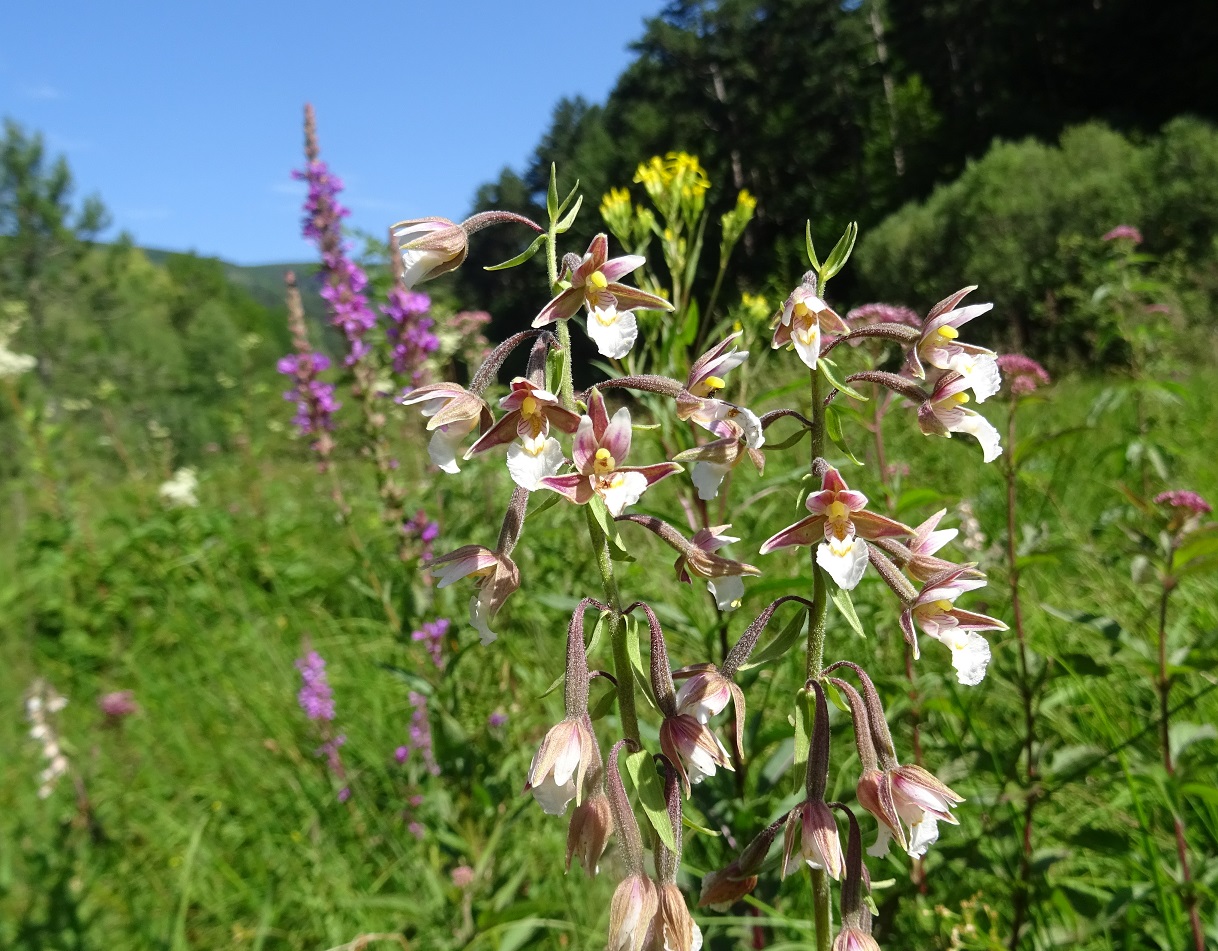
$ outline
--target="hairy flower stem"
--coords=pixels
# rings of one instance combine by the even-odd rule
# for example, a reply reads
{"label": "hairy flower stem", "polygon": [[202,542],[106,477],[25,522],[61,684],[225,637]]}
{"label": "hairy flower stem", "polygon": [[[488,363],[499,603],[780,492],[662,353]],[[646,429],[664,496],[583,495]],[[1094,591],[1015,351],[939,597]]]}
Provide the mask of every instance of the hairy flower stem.
{"label": "hairy flower stem", "polygon": [[[1175,776],[1175,766],[1171,752],[1169,726],[1169,703],[1171,680],[1167,668],[1167,617],[1170,594],[1175,585],[1175,579],[1169,574],[1165,574],[1159,604],[1157,637],[1158,643],[1158,671],[1156,686],[1158,696],[1160,739],[1164,766],[1170,782]],[[1173,824],[1177,853],[1183,884],[1184,901],[1188,914],[1196,951],[1204,951],[1205,943],[1187,851],[1186,831],[1183,816],[1172,805]],[[1176,551],[1176,545],[1174,541],[1167,553],[1165,571],[1169,571]]]}
{"label": "hairy flower stem", "polygon": [[636,744],[641,743],[637,716],[634,675],[627,647],[628,629],[623,616],[622,602],[609,553],[608,541],[589,508],[587,514],[589,533],[596,555],[606,601],[611,610],[609,620],[611,640],[617,684],[619,713],[624,735]]}
{"label": "hairy flower stem", "polygon": [[[812,605],[809,613],[807,645],[806,676],[808,680],[817,680],[821,677],[824,664],[824,647],[827,613],[827,587],[825,573],[816,562],[816,546],[812,546],[810,552],[813,581]],[[831,897],[828,876],[823,869],[810,869],[817,951],[829,951],[831,940]],[[822,464],[825,433],[825,405],[822,397],[819,371],[813,368],[810,373],[811,407],[810,448],[811,453],[810,474],[814,480]]]}
{"label": "hairy flower stem", "polygon": [[1019,945],[1020,935],[1031,900],[1034,814],[1038,798],[1038,767],[1035,755],[1036,729],[1033,686],[1030,677],[1027,642],[1023,618],[1019,584],[1020,576],[1016,550],[1018,470],[1014,462],[1014,448],[1016,444],[1016,419],[1017,401],[1011,405],[1008,420],[1007,445],[1011,448],[1005,466],[1007,497],[1007,557],[1008,581],[1019,660],[1019,687],[1024,715],[1025,776],[1024,783],[1025,800],[1023,822],[1022,850],[1019,873],[1014,902],[1010,948],[1014,951]]}

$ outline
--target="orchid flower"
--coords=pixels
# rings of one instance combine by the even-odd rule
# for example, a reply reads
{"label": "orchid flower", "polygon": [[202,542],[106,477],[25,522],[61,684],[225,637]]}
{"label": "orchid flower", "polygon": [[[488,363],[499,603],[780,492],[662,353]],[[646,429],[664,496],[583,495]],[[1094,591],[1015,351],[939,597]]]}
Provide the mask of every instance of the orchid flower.
{"label": "orchid flower", "polygon": [[459,225],[446,219],[436,217],[403,221],[392,226],[391,231],[397,242],[402,263],[401,281],[408,290],[420,283],[430,280],[458,267],[463,263],[468,253],[468,233]]}
{"label": "orchid flower", "polygon": [[548,815],[563,815],[571,799],[582,801],[586,773],[591,769],[600,770],[601,758],[589,717],[585,713],[577,716],[569,716],[549,730],[532,760],[525,789],[531,793]]}
{"label": "orchid flower", "polygon": [[515,483],[530,491],[539,489],[541,479],[556,474],[565,460],[558,440],[549,436],[551,424],[569,435],[578,429],[580,416],[562,407],[557,397],[526,379],[518,377],[512,381],[509,394],[500,401],[500,407],[508,411],[476,441],[465,454],[466,459],[519,437],[520,441],[509,446],[507,457],[508,469]]}
{"label": "orchid flower", "polygon": [[917,658],[919,654],[915,624],[928,635],[952,649],[952,661],[960,683],[971,686],[981,683],[990,659],[990,645],[977,631],[1008,629],[1004,623],[994,618],[954,607],[954,600],[963,593],[985,586],[985,578],[976,578],[969,567],[954,567],[930,578],[922,590],[901,614],[901,626]]}
{"label": "orchid flower", "polygon": [[[704,409],[731,418],[711,419],[704,427],[717,436],[715,440],[682,452],[674,457],[674,461],[693,461],[691,480],[697,489],[699,498],[706,501],[716,498],[723,481],[729,472],[745,458],[749,458],[759,472],[764,470],[764,455],[759,451],[765,440],[759,419],[749,410],[716,400],[703,400]],[[702,423],[696,416],[693,421]]]}
{"label": "orchid flower", "polygon": [[749,356],[749,351],[738,351],[733,345],[743,335],[743,331],[737,331],[698,358],[691,366],[685,386],[686,390],[695,397],[704,398],[725,387],[725,382],[723,378],[727,373],[743,364]]}
{"label": "orchid flower", "polygon": [[702,529],[694,535],[690,543],[695,552],[681,554],[675,565],[678,580],[689,584],[691,573],[703,577],[720,610],[727,611],[739,607],[744,595],[743,575],[759,575],[760,571],[753,566],[724,559],[713,560],[698,556],[703,553],[712,554],[727,545],[737,542],[739,538],[724,534],[731,526],[727,524]]}
{"label": "orchid flower", "polygon": [[956,306],[977,287],[971,286],[958,291],[933,307],[921,327],[921,336],[908,353],[905,371],[917,379],[927,379],[927,366],[944,373],[951,372],[958,373],[967,382],[965,388],[971,388],[978,403],[997,393],[1002,385],[996,355],[991,350],[959,341],[959,328],[964,324],[990,311],[993,307],[992,303],[977,304],[964,307]]}
{"label": "orchid flower", "polygon": [[418,404],[423,415],[429,418],[427,429],[433,433],[427,450],[431,461],[444,472],[455,473],[460,471],[457,461],[457,451],[462,441],[476,428],[489,429],[493,421],[490,411],[482,399],[457,384],[447,383],[436,383],[415,388],[402,397],[401,403],[408,406]]}
{"label": "orchid flower", "polygon": [[621,465],[629,451],[631,443],[631,424],[629,411],[623,406],[609,419],[603,397],[594,389],[589,398],[589,414],[582,417],[574,438],[572,456],[577,473],[545,477],[539,481],[540,486],[558,492],[577,504],[586,504],[595,496],[599,496],[613,517],[620,515],[625,507],[636,502],[647,488],[669,475],[682,471],[682,466],[669,462],[640,467],[625,467]]}
{"label": "orchid flower", "polygon": [[430,567],[443,566],[436,575],[438,588],[443,588],[465,577],[474,577],[477,591],[469,603],[470,624],[479,632],[482,645],[489,645],[498,637],[488,626],[511,594],[518,588],[520,583],[519,570],[509,556],[475,545],[466,545],[431,561]]}
{"label": "orchid flower", "polygon": [[822,332],[844,334],[850,331],[845,321],[817,295],[815,279],[806,279],[804,283],[794,290],[785,302],[773,337],[772,348],[777,349],[789,344],[793,346],[801,360],[811,369],[815,369],[820,355]]}
{"label": "orchid flower", "polygon": [[828,572],[838,586],[849,591],[856,587],[868,564],[868,548],[864,540],[913,534],[912,529],[892,519],[865,510],[868,500],[863,493],[849,489],[836,469],[827,468],[823,476],[822,489],[807,496],[806,507],[812,514],[771,537],[761,546],[761,553],[766,554],[780,548],[808,545],[820,540],[816,557],[818,565]]}
{"label": "orchid flower", "polygon": [[949,372],[938,381],[930,397],[923,403],[918,412],[919,427],[924,434],[950,437],[952,433],[963,432],[974,436],[982,446],[984,462],[989,463],[1002,454],[1000,435],[995,427],[974,410],[963,408],[970,399],[967,392],[974,384],[969,378],[955,372]]}
{"label": "orchid flower", "polygon": [[620,279],[640,267],[646,261],[642,255],[626,255],[608,260],[608,237],[602,233],[594,237],[582,259],[572,253],[564,257],[559,294],[549,301],[532,323],[533,328],[540,328],[556,321],[570,319],[585,305],[588,312],[587,331],[602,355],[615,359],[627,355],[637,336],[637,322],[631,311],[637,308],[672,310],[672,305],[661,297],[620,283]]}
{"label": "orchid flower", "polygon": [[959,535],[959,529],[950,529],[936,530],[939,523],[946,513],[946,509],[942,509],[914,528],[908,547],[911,556],[904,569],[916,580],[924,583],[939,573],[959,567],[955,564],[935,556],[936,552]]}

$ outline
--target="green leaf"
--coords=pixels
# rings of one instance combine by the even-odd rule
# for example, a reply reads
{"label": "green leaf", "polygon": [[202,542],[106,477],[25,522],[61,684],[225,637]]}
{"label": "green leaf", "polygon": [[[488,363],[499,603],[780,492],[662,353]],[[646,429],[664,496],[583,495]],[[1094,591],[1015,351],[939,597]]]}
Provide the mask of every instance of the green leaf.
{"label": "green leaf", "polygon": [[547,235],[539,234],[524,251],[507,261],[494,265],[484,266],[485,271],[499,271],[515,267],[528,261],[536,254],[542,243],[547,240]]}
{"label": "green leaf", "polygon": [[555,221],[559,213],[557,186],[556,165],[551,162],[551,171],[547,194],[546,202],[547,214],[550,222]]}
{"label": "green leaf", "polygon": [[[585,653],[588,658],[593,655],[598,644],[609,615],[601,612],[596,620],[591,637],[587,643]],[[535,699],[543,699],[551,694],[565,682],[565,671],[559,675],[543,693]],[[563,607],[564,613],[573,608]],[[535,596],[540,599],[541,594]],[[430,686],[427,690],[430,694]]]}
{"label": "green leaf", "polygon": [[852,221],[848,225],[823,267],[819,269],[822,286],[843,269],[849,258],[855,244],[858,232],[857,222]]}
{"label": "green leaf", "polygon": [[861,401],[869,401],[867,397],[840,380],[836,375],[836,365],[827,358],[821,357],[816,364],[830,385],[851,398]]}
{"label": "green leaf", "polygon": [[785,655],[790,648],[799,640],[808,617],[808,610],[802,610],[797,613],[771,642],[762,650],[754,652],[747,663],[741,665],[740,670],[746,670],[779,658]]}
{"label": "green leaf", "polygon": [[[611,711],[617,699],[617,687],[607,680],[605,682],[609,687],[604,694],[592,707],[589,714],[590,718],[594,721],[599,720],[608,715]],[[603,678],[597,678],[597,683]]]}
{"label": "green leaf", "polygon": [[835,447],[858,466],[865,466],[864,462],[855,456],[846,443],[844,437],[840,413],[834,406],[828,406],[825,413],[826,433]]}
{"label": "green leaf", "polygon": [[840,588],[836,588],[829,596],[836,607],[857,635],[866,639],[865,632],[854,607],[849,591]]}
{"label": "green leaf", "polygon": [[806,224],[806,248],[809,260],[814,270],[821,272],[821,266],[815,252],[811,234],[810,219]]}
{"label": "green leaf", "polygon": [[572,225],[582,205],[583,197],[581,194],[571,209],[555,226],[555,233],[560,234],[565,233]]}
{"label": "green leaf", "polygon": [[626,769],[632,782],[640,803],[650,823],[666,846],[672,851],[676,851],[676,839],[666,805],[663,784],[655,768],[652,756],[646,749],[628,755],[625,759]]}
{"label": "green leaf", "polygon": [[562,497],[558,492],[548,492],[546,498],[535,504],[531,504],[528,510],[528,517],[533,517],[553,507]]}
{"label": "green leaf", "polygon": [[1218,554],[1218,530],[1212,529],[1206,529],[1190,535],[1175,553],[1172,560],[1172,571],[1175,572],[1187,569],[1194,560],[1208,557]]}
{"label": "green leaf", "polygon": [[648,668],[643,666],[639,637],[639,627],[633,617],[629,617],[623,620],[627,626],[626,637],[626,647],[632,670],[634,676],[640,692],[650,706],[654,709],[656,705],[653,699]]}
{"label": "green leaf", "polygon": [[682,816],[682,824],[686,827],[711,837],[720,837],[721,833],[693,821],[688,814],[688,805]]}
{"label": "green leaf", "polygon": [[693,343],[696,338],[700,319],[700,312],[696,300],[691,299],[688,303],[685,317],[678,340],[679,345],[687,347]]}
{"label": "green leaf", "polygon": [[802,686],[796,695],[795,712],[795,729],[793,775],[794,790],[797,794],[804,788],[810,745],[811,731],[814,719],[813,693]]}

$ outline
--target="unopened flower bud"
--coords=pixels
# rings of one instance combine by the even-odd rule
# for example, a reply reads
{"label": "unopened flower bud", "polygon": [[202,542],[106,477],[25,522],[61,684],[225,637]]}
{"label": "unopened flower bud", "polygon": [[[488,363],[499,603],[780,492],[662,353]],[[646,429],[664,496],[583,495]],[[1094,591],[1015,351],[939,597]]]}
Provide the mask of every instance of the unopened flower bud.
{"label": "unopened flower bud", "polygon": [[614,831],[612,812],[609,801],[604,792],[598,790],[578,805],[573,811],[568,832],[566,868],[570,872],[572,857],[576,857],[588,875],[593,876],[599,872],[599,862]]}
{"label": "unopened flower bud", "polygon": [[658,909],[658,894],[654,883],[644,874],[634,874],[623,880],[616,889],[612,898],[607,951],[642,951]]}
{"label": "unopened flower bud", "polygon": [[531,763],[526,787],[548,815],[563,815],[571,799],[581,800],[585,776],[590,767],[600,767],[600,756],[590,722],[586,715],[580,717],[567,717],[548,732]]}
{"label": "unopened flower bud", "polygon": [[703,938],[700,930],[687,909],[683,895],[675,883],[661,884],[657,890],[657,911],[651,933],[650,951],[701,951]]}
{"label": "unopened flower bud", "polygon": [[460,266],[468,255],[468,235],[460,225],[443,218],[425,218],[403,221],[392,226],[392,233],[397,242],[402,264],[401,280],[405,287],[410,289],[423,282],[439,276]]}

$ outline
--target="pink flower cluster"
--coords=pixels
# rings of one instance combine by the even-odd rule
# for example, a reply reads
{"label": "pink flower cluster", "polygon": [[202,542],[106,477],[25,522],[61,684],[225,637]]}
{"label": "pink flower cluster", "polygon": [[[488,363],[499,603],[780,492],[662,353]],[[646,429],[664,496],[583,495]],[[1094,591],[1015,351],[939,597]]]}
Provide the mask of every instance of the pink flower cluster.
{"label": "pink flower cluster", "polygon": [[1206,515],[1212,512],[1211,506],[1196,492],[1189,490],[1170,490],[1161,493],[1154,498],[1155,503],[1173,508],[1187,511],[1197,515]]}
{"label": "pink flower cluster", "polygon": [[432,621],[424,622],[420,629],[413,631],[411,637],[413,641],[424,643],[434,664],[438,668],[443,669],[444,665],[443,652],[443,639],[450,627],[450,622],[446,619],[439,619]]}
{"label": "pink flower cluster", "polygon": [[1131,225],[1118,225],[1103,235],[1101,240],[1108,241],[1112,241],[1122,239],[1127,239],[1132,241],[1134,245],[1142,244],[1143,236],[1139,229]]}
{"label": "pink flower cluster", "polygon": [[1020,396],[1033,392],[1041,386],[1050,384],[1051,379],[1044,367],[1034,360],[1021,354],[1002,354],[997,357],[998,366],[1013,395]]}

